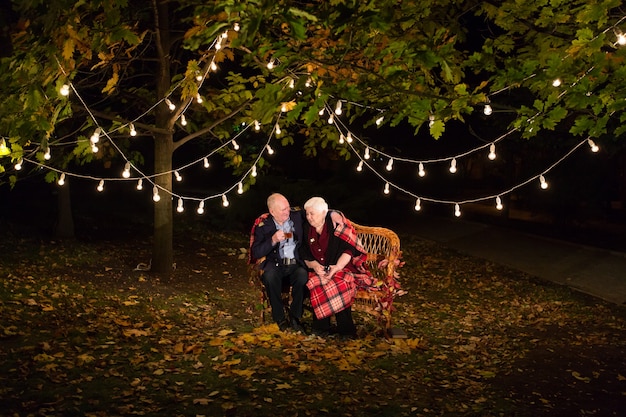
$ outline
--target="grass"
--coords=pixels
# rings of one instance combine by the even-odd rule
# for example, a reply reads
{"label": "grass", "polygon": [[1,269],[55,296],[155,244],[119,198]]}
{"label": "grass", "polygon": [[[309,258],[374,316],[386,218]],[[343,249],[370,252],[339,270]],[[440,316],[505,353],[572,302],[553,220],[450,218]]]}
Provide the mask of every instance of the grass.
{"label": "grass", "polygon": [[65,242],[11,238],[2,243],[3,262],[0,271],[0,408],[7,416],[119,416],[132,415],[177,416],[221,415],[228,416],[342,415],[349,416],[463,416],[620,415],[626,394],[626,315],[623,309],[483,260],[468,257],[432,243],[401,235],[405,265],[401,270],[401,281],[408,294],[397,300],[393,323],[408,332],[409,339],[384,340],[367,317],[357,316],[361,339],[349,342],[279,332],[275,325],[258,322],[257,295],[249,284],[245,261],[239,258],[239,248],[247,246],[247,236],[230,233],[211,236],[204,230],[200,236],[187,236],[177,244],[177,271],[170,277],[160,277],[132,269],[149,254],[144,240]]}

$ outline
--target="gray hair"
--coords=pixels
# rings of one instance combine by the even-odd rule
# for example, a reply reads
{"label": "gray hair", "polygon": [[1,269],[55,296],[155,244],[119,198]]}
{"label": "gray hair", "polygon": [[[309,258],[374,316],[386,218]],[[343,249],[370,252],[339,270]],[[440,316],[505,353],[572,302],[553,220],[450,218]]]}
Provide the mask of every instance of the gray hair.
{"label": "gray hair", "polygon": [[328,210],[328,205],[326,201],[321,197],[313,197],[306,201],[304,205],[304,209],[307,210],[311,210],[317,212],[322,212],[326,213]]}

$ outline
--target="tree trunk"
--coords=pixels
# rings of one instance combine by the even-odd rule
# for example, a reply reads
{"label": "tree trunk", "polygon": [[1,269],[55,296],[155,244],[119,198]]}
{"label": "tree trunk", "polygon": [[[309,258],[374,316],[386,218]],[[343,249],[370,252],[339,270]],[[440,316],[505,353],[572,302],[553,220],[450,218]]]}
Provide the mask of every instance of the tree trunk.
{"label": "tree trunk", "polygon": [[56,187],[57,197],[57,206],[58,210],[57,215],[57,220],[55,230],[55,236],[58,238],[75,238],[70,192],[70,181],[67,181],[64,186],[56,186],[56,182],[54,185]]}
{"label": "tree trunk", "polygon": [[171,176],[172,165],[173,139],[172,134],[159,134],[155,136],[155,172],[164,174],[156,177],[155,180],[161,199],[154,203],[154,225],[153,248],[151,270],[157,273],[168,274],[172,272],[174,260],[173,251],[173,204],[171,195],[172,187],[172,174]]}

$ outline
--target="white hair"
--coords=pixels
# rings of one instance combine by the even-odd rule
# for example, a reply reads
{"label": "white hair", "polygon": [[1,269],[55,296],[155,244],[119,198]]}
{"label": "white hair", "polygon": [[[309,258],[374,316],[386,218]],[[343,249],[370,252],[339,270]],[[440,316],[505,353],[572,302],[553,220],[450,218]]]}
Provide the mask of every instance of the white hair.
{"label": "white hair", "polygon": [[313,197],[306,201],[304,205],[304,209],[307,210],[311,210],[317,212],[321,212],[326,213],[328,210],[328,205],[326,201],[321,197]]}

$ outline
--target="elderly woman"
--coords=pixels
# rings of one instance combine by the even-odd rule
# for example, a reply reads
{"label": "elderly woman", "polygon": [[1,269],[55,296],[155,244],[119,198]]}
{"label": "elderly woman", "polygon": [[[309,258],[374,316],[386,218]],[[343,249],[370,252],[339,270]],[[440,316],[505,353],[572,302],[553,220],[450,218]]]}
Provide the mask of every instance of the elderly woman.
{"label": "elderly woman", "polygon": [[312,328],[316,334],[327,334],[330,330],[330,318],[334,313],[337,323],[337,331],[342,338],[356,338],[356,328],[352,318],[351,309],[358,287],[372,285],[372,276],[365,266],[366,255],[362,247],[357,241],[356,231],[348,219],[338,212],[334,212],[332,217],[328,212],[328,205],[322,197],[313,197],[304,204],[307,223],[303,227],[303,243],[300,248],[300,255],[309,270],[309,278],[307,285],[310,291],[312,305],[315,317]]}

